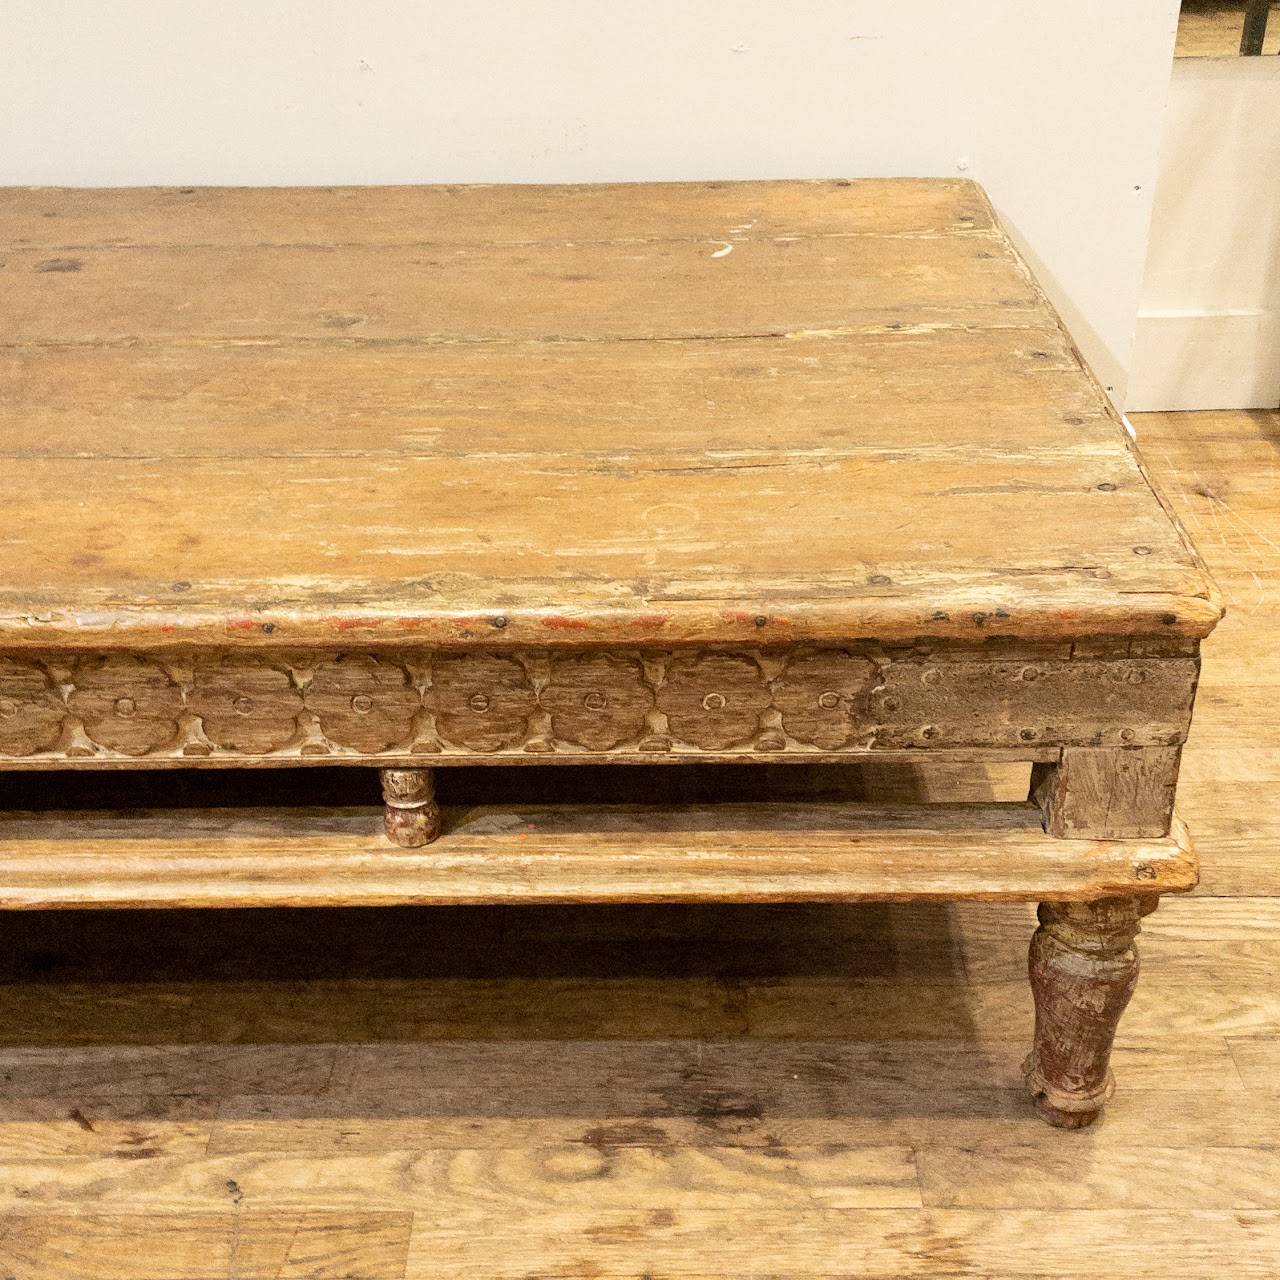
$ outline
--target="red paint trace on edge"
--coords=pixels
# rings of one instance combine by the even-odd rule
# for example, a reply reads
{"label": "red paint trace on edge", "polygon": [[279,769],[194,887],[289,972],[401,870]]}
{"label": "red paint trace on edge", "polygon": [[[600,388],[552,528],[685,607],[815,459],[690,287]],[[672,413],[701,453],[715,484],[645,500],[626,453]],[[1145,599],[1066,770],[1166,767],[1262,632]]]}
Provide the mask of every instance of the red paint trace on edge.
{"label": "red paint trace on edge", "polygon": [[336,630],[342,631],[359,628],[374,628],[382,625],[385,620],[381,617],[371,618],[354,618],[334,617],[329,619],[330,625]]}
{"label": "red paint trace on edge", "polygon": [[557,629],[589,629],[590,624],[584,620],[557,615],[553,615],[542,619],[542,626]]}

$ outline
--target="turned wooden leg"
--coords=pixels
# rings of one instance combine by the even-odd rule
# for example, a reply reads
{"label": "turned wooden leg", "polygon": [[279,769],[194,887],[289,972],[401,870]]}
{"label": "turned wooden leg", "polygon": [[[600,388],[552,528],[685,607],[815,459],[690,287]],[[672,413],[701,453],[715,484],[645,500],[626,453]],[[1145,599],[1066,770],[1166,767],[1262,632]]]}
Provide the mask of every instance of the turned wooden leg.
{"label": "turned wooden leg", "polygon": [[1038,911],[1040,923],[1030,946],[1029,969],[1036,1010],[1034,1047],[1023,1066],[1027,1085],[1043,1119],[1056,1127],[1077,1128],[1093,1123],[1115,1088],[1109,1062],[1116,1027],[1136,985],[1140,963],[1134,943],[1141,917],[1154,910],[1159,898],[1146,896],[1084,903],[1042,903]]}
{"label": "turned wooden leg", "polygon": [[384,769],[380,771],[385,806],[385,829],[389,838],[398,845],[408,848],[421,847],[436,839],[440,830],[440,812],[434,797],[434,782],[432,769]]}

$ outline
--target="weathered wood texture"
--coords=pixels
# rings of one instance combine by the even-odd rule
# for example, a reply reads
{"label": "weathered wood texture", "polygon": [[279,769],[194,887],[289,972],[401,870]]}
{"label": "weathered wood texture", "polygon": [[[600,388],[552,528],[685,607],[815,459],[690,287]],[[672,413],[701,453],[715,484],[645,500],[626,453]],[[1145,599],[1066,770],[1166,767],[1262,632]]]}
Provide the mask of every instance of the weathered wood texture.
{"label": "weathered wood texture", "polygon": [[1155,909],[1159,898],[1112,898],[1086,903],[1043,903],[1039,909],[1040,926],[1032,939],[1028,967],[1037,1011],[1034,1046],[1024,1065],[1027,1086],[1045,1119],[1057,1127],[1078,1128],[1094,1122],[1116,1087],[1109,1063],[1116,1028],[1136,986],[1140,965],[1134,944],[1141,917]]}
{"label": "weathered wood texture", "polygon": [[1075,746],[1169,746],[1182,742],[1188,731],[1198,669],[1194,642],[1135,636],[1102,656],[1092,646],[990,644],[984,649],[828,649],[701,651],[592,651],[570,656],[551,651],[294,653],[289,661],[237,652],[75,656],[19,652],[0,657],[0,757],[84,763],[110,759],[254,760],[264,757],[305,760],[409,755],[446,759],[517,753],[651,758],[666,753],[762,755],[960,747],[1038,750]]}
{"label": "weathered wood texture", "polygon": [[383,814],[378,808],[170,810],[105,813],[0,813],[0,907],[243,906],[418,903],[946,900],[959,898],[1084,900],[1121,894],[1185,891],[1196,883],[1195,853],[1181,825],[1166,839],[1138,841],[1063,841],[1045,835],[1033,804],[893,806],[814,802],[806,804],[759,804],[482,807],[443,811],[440,837],[422,852],[391,847],[383,833]]}
{"label": "weathered wood texture", "polygon": [[[736,1280],[751,1274],[820,1280],[865,1276],[1168,1280],[1274,1280],[1280,1272],[1280,727],[1279,413],[1145,416],[1136,423],[1147,456],[1226,593],[1229,615],[1206,646],[1195,726],[1184,755],[1178,809],[1194,831],[1205,878],[1193,897],[1167,897],[1142,926],[1142,981],[1120,1025],[1111,1063],[1121,1083],[1101,1123],[1080,1134],[1053,1133],[1034,1116],[1018,1071],[1032,1033],[1026,941],[1036,922],[1031,904],[562,906],[258,912],[10,913],[0,954],[0,1157],[5,1161],[0,1266],[22,1280],[139,1280],[139,1258],[149,1278],[523,1280],[531,1275]],[[956,799],[988,798],[986,771],[934,766],[916,765],[921,781],[943,772]]]}
{"label": "weathered wood texture", "polygon": [[[538,188],[79,191],[39,189],[0,192],[5,288],[0,294],[0,539],[7,551],[0,597],[0,648],[147,649],[184,640],[213,647],[392,645],[647,647],[836,641],[1206,634],[1220,613],[1203,573],[1152,492],[1121,428],[975,184],[944,179]],[[277,698],[285,728],[291,692],[267,675],[257,698]],[[274,735],[232,720],[233,732],[256,751]]]}
{"label": "weathered wood texture", "polygon": [[1032,794],[1044,811],[1047,832],[1059,837],[1123,839],[1165,835],[1171,822],[1181,754],[1180,747],[1125,747],[1066,748],[1057,764],[1039,763],[1032,770]]}
{"label": "weathered wood texture", "polygon": [[385,769],[380,772],[385,810],[384,826],[387,836],[395,843],[405,848],[416,848],[430,843],[440,834],[441,814],[434,793],[434,778],[430,769]]}

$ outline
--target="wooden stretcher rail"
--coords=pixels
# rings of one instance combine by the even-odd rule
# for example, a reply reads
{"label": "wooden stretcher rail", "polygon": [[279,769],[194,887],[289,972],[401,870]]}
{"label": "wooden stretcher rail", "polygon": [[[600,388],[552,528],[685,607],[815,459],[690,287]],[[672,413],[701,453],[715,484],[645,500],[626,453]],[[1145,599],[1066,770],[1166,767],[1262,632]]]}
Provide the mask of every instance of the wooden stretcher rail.
{"label": "wooden stretcher rail", "polygon": [[1029,803],[909,806],[768,803],[676,807],[623,806],[491,807],[444,809],[441,838],[423,850],[398,849],[386,840],[381,807],[12,813],[0,815],[0,908],[444,904],[517,902],[860,901],[980,899],[1061,901],[1185,891],[1197,883],[1196,860],[1185,829],[1175,818],[1170,837],[1124,841],[1056,839],[1043,833],[1039,808]]}

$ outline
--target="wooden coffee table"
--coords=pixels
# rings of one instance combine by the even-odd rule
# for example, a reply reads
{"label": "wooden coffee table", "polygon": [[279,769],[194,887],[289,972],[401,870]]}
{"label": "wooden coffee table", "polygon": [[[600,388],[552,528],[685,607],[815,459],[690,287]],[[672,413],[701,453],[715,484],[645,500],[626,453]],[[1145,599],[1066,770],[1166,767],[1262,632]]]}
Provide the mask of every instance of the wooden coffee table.
{"label": "wooden coffee table", "polygon": [[[0,817],[0,905],[7,907],[568,901],[1040,899],[1030,964],[1038,1017],[1027,1081],[1047,1120],[1087,1124],[1109,1096],[1111,1038],[1138,974],[1133,938],[1160,895],[1193,887],[1196,861],[1171,808],[1204,638],[1222,612],[1193,550],[1150,486],[1125,432],[975,184],[909,180],[517,188],[14,190],[1,193],[0,768],[46,771],[52,789],[66,770],[257,768],[336,763],[382,770],[386,810],[316,808],[7,813]],[[1031,762],[1031,798],[1019,804],[918,807],[806,803],[488,807],[437,811],[432,770],[462,764],[570,765],[871,760]]]}

